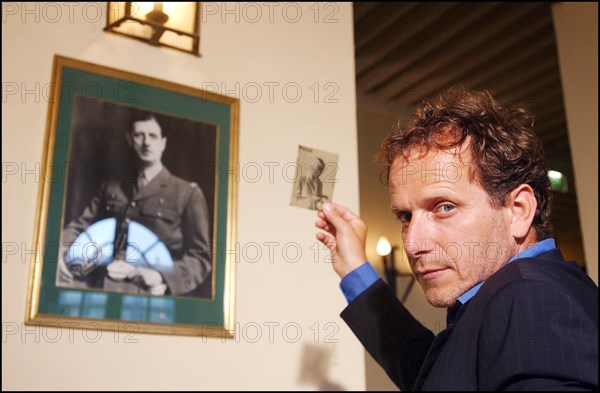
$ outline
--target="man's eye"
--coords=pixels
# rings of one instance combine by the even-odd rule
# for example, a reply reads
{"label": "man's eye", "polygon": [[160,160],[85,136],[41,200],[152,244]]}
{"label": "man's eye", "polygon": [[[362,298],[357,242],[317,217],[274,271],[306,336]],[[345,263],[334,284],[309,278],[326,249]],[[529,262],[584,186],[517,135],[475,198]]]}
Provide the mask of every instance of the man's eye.
{"label": "man's eye", "polygon": [[404,213],[398,213],[396,216],[396,218],[400,221],[405,224],[409,223],[412,217],[412,214],[407,212],[402,212]]}
{"label": "man's eye", "polygon": [[455,209],[455,206],[450,204],[442,204],[444,205],[440,205],[439,208],[440,212],[445,213],[451,212],[451,211]]}

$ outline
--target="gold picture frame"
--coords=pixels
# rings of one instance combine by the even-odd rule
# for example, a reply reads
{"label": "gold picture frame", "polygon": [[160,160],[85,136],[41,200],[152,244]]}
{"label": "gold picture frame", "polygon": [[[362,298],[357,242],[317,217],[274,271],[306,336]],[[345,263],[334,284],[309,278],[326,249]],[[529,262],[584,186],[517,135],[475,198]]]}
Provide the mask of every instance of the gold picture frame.
{"label": "gold picture frame", "polygon": [[[237,163],[239,123],[239,100],[199,89],[56,55],[52,72],[52,93],[49,102],[34,237],[35,251],[32,258],[25,324],[120,331],[127,333],[151,333],[232,338],[234,330],[235,262],[232,253],[236,243],[237,184],[230,171]],[[131,174],[145,172],[151,176],[144,188],[132,181]],[[158,141],[159,149],[151,146],[152,138]]]}

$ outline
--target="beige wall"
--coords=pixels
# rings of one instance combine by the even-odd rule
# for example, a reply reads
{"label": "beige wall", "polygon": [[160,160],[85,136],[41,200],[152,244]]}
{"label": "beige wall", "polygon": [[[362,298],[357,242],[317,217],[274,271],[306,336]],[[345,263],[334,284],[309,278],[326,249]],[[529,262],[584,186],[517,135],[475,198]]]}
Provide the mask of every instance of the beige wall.
{"label": "beige wall", "polygon": [[552,8],[556,34],[560,68],[570,145],[573,163],[585,257],[587,262],[588,273],[598,284],[598,3],[554,3]]}
{"label": "beige wall", "polygon": [[[263,15],[258,18],[252,9],[233,4],[214,3],[202,26],[201,59],[103,32],[105,3],[61,3],[43,4],[3,3],[2,43],[3,81],[19,88],[9,96],[3,87],[2,147],[3,159],[2,218],[3,245],[17,245],[17,253],[2,253],[3,389],[77,389],[194,390],[217,389],[283,390],[314,389],[324,386],[357,389],[365,389],[363,349],[339,317],[345,302],[324,251],[315,257],[314,212],[288,206],[292,186],[280,172],[286,163],[295,161],[299,143],[340,153],[338,180],[333,199],[359,210],[352,18],[351,4],[302,4],[298,15],[296,5],[271,7],[256,2]],[[50,81],[52,60],[54,53],[199,88],[208,83],[231,91],[241,99],[239,160],[242,173],[238,189],[238,248],[253,243],[278,242],[272,264],[266,246],[256,263],[247,262],[243,256],[237,265],[236,298],[236,318],[242,334],[229,342],[193,337],[138,334],[130,338],[110,332],[63,331],[23,326],[35,214],[39,171],[47,112],[45,89]],[[302,258],[296,264],[280,253],[284,245],[294,241],[301,246]],[[285,83],[295,83],[303,94],[298,98],[281,92]],[[290,322],[301,328],[299,341],[294,343],[291,329],[286,337],[282,328]],[[319,368],[302,361],[321,353]],[[8,163],[20,169],[9,176],[4,171]],[[259,100],[248,87],[263,86]],[[262,176],[255,178],[257,172],[242,172],[262,167]],[[273,95],[269,95],[269,84],[278,83]],[[257,325],[262,335],[255,341]],[[271,336],[268,325],[275,326]]]}

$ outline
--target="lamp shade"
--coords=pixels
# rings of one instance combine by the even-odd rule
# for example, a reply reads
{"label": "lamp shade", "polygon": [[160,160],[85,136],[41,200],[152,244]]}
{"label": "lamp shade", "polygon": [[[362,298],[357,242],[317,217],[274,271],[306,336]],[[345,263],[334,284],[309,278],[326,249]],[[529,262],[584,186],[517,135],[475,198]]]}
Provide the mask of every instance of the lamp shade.
{"label": "lamp shade", "polygon": [[136,39],[155,46],[164,46],[190,53],[199,56],[199,7],[197,2],[108,2],[107,19],[107,24],[104,30]]}

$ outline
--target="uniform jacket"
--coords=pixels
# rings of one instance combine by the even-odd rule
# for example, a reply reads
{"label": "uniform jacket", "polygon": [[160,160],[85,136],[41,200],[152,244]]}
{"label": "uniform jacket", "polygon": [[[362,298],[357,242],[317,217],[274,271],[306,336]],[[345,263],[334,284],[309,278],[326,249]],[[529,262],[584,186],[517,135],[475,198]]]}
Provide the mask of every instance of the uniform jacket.
{"label": "uniform jacket", "polygon": [[[78,235],[92,224],[104,218],[117,217],[117,227],[126,233],[128,224],[133,220],[145,226],[161,239],[170,251],[174,264],[173,271],[160,271],[168,287],[167,294],[207,297],[211,297],[212,253],[210,231],[210,219],[204,194],[197,184],[188,182],[171,174],[168,169],[164,168],[157,176],[138,192],[135,191],[135,181],[113,180],[104,183],[98,193],[80,217],[69,224],[63,232],[63,243],[67,248],[76,239]],[[113,281],[107,276],[105,267],[98,269],[84,279],[84,286],[131,292],[133,284]],[[58,284],[77,286],[76,279],[59,273]],[[119,239],[119,229],[115,237]]]}
{"label": "uniform jacket", "polygon": [[456,390],[461,391],[484,390],[598,390],[598,288],[575,262],[565,262],[559,250],[554,249],[538,257],[518,259],[505,266],[489,278],[470,301],[451,310],[456,313],[455,323],[435,336],[409,314],[386,284],[379,280],[348,305],[341,315],[369,352],[401,390]]}
{"label": "uniform jacket", "polygon": [[298,181],[296,186],[295,205],[315,210],[320,209],[322,204],[327,201],[328,197],[323,194],[323,184],[321,180],[310,175],[306,176],[301,176]]}

